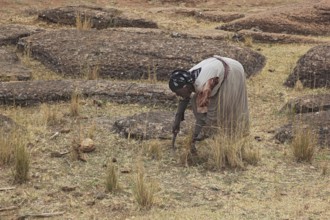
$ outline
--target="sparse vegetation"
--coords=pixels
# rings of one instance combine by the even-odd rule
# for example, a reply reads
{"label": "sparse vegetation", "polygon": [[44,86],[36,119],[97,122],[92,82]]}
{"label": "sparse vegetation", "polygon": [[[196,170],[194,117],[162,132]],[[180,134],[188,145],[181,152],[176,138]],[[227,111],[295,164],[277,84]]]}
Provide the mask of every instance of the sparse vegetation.
{"label": "sparse vegetation", "polygon": [[160,140],[152,140],[145,143],[145,150],[147,155],[153,159],[160,160],[162,158],[162,154],[161,145],[162,144]]}
{"label": "sparse vegetation", "polygon": [[74,90],[71,96],[70,114],[70,115],[74,117],[75,117],[79,115],[79,109],[80,95],[78,91],[76,90]]}
{"label": "sparse vegetation", "polygon": [[88,30],[92,28],[92,25],[91,18],[88,18],[88,16],[84,16],[80,13],[77,13],[76,16],[76,28],[79,30]]}
{"label": "sparse vegetation", "polygon": [[154,198],[155,188],[154,184],[151,182],[148,183],[144,173],[143,169],[139,169],[134,180],[133,187],[133,191],[134,197],[139,206],[143,208],[150,209],[152,206],[154,202]]}
{"label": "sparse vegetation", "polygon": [[[295,130],[296,147],[278,142],[273,138],[275,130],[294,118],[295,113],[279,114],[279,109],[292,98],[307,94],[329,93],[328,89],[317,89],[299,88],[298,84],[292,89],[285,87],[283,83],[294,68],[298,59],[315,44],[302,44],[260,43],[256,41],[245,44],[267,57],[267,63],[262,71],[247,80],[250,112],[252,125],[250,137],[235,140],[219,136],[213,140],[197,143],[198,155],[190,156],[191,134],[178,134],[177,151],[172,151],[170,140],[137,140],[133,129],[129,128],[127,139],[114,132],[112,125],[117,119],[152,110],[169,109],[175,113],[173,106],[143,106],[133,103],[116,103],[98,96],[101,102],[85,98],[75,89],[71,101],[33,106],[16,107],[0,106],[0,114],[10,117],[30,135],[28,144],[22,139],[24,135],[10,126],[11,132],[3,131],[0,117],[0,217],[13,219],[28,218],[29,213],[39,214],[57,212],[66,214],[56,218],[80,219],[213,219],[330,219],[328,193],[329,177],[329,148],[307,144],[314,142],[318,135],[303,131],[299,134]],[[213,2],[191,1],[167,1],[165,6],[159,1],[99,1],[81,0],[79,4],[91,4],[108,9],[114,7],[133,14],[156,21],[164,34],[182,31],[204,33],[206,38],[217,38],[223,31],[213,31],[221,23],[177,15],[175,10],[195,10],[203,3],[202,13],[214,10],[222,13],[235,12],[247,15],[289,3],[301,3],[302,0],[279,0],[273,1],[259,0],[233,1],[214,4],[215,8],[206,8]],[[36,12],[43,9],[77,4],[77,0],[43,2],[38,0],[22,0],[0,3],[0,17],[3,24],[27,25],[49,30],[71,28],[60,24],[52,24],[36,20]],[[23,54],[16,52],[23,64],[32,71],[32,80],[60,80],[98,79],[101,65],[79,70],[82,74],[73,77],[50,70],[48,65],[37,60],[28,46]],[[147,83],[163,84],[155,73],[161,69],[150,62],[143,77]],[[79,150],[79,144],[84,137],[92,138],[97,147],[94,152],[84,153]],[[76,21],[76,28],[82,30],[91,29],[92,20],[83,14]],[[294,156],[294,160],[301,162],[311,160],[314,164],[292,163],[292,152],[295,148],[299,154],[299,159]],[[224,43],[234,43],[238,46],[244,46],[243,42],[233,42],[230,33]],[[140,167],[134,166],[137,156],[144,164],[145,171]],[[157,191],[153,180],[160,184],[161,190]],[[328,36],[319,36],[318,39],[329,41]],[[90,44],[94,38],[90,38],[83,43]],[[60,186],[64,186],[73,191],[64,191]],[[23,183],[27,184],[14,186],[14,182]],[[110,26],[119,21],[114,18]],[[180,60],[172,60],[180,66]],[[96,50],[106,49],[101,45]],[[59,152],[52,158],[52,152]],[[109,157],[113,162],[108,165]],[[143,209],[136,209],[136,204]],[[15,49],[13,45],[5,46]]]}
{"label": "sparse vegetation", "polygon": [[15,146],[15,158],[14,175],[14,179],[15,183],[19,183],[20,184],[25,182],[29,179],[28,178],[30,167],[30,157],[28,152],[25,146],[25,143],[20,141],[19,141],[18,145]]}
{"label": "sparse vegetation", "polygon": [[105,187],[106,185],[106,190],[109,192],[114,192],[118,190],[119,188],[118,176],[116,168],[114,164],[112,163],[111,162],[108,166],[106,176],[106,182]]}
{"label": "sparse vegetation", "polygon": [[304,129],[303,127],[300,127],[295,131],[294,136],[291,145],[293,152],[293,154],[297,162],[311,162],[313,158],[315,151],[315,149],[317,142],[316,134],[309,128]]}
{"label": "sparse vegetation", "polygon": [[0,166],[3,165],[8,165],[12,163],[14,158],[14,150],[18,140],[17,133],[15,132],[13,132],[9,134],[5,134],[4,131],[2,131],[0,130],[1,131],[0,136]]}
{"label": "sparse vegetation", "polygon": [[134,189],[133,187],[134,197],[136,201],[141,207],[145,208],[150,209],[154,202],[154,193],[155,189],[153,185],[152,184],[147,182],[147,180],[146,180],[143,172],[138,172],[140,173],[137,173],[134,183]]}

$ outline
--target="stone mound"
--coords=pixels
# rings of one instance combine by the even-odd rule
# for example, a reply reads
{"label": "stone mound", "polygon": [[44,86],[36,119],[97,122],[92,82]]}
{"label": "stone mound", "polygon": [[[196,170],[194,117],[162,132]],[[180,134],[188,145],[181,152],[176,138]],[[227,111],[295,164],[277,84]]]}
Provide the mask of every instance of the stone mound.
{"label": "stone mound", "polygon": [[117,9],[111,8],[107,9],[98,7],[84,6],[66,6],[68,7],[63,7],[46,10],[39,13],[38,18],[40,20],[55,23],[75,26],[77,23],[77,19],[81,19],[82,22],[89,21],[92,28],[101,29],[109,28],[114,27],[129,27],[152,28],[159,28],[155,22],[149,21],[139,18],[134,18],[130,15],[128,15]]}
{"label": "stone mound", "polygon": [[13,51],[11,51],[7,48],[1,48],[0,46],[0,64],[1,68],[0,75],[0,81],[4,81],[19,80],[19,81],[23,80],[27,80],[31,79],[31,72],[27,67],[23,66],[18,57]]}
{"label": "stone mound", "polygon": [[[175,111],[171,112],[165,111],[154,111],[152,112],[142,113],[131,116],[115,121],[114,125],[114,129],[123,136],[140,140],[141,139],[147,140],[148,139],[172,139],[172,125],[175,115]],[[180,134],[186,134],[189,132],[190,126],[193,122],[193,114],[188,110],[185,115],[185,120],[181,123],[181,127]]]}
{"label": "stone mound", "polygon": [[288,111],[294,113],[303,113],[314,112],[325,111],[330,110],[330,94],[322,94],[320,95],[309,95],[297,98],[291,100],[287,103],[285,105],[281,110],[283,112]]}
{"label": "stone mound", "polygon": [[18,25],[14,24],[11,24],[7,25],[0,25],[0,46],[5,45],[15,45],[18,41],[20,38],[25,37],[38,32],[43,31],[40,29],[38,29],[34,27],[28,26]]}
{"label": "stone mound", "polygon": [[244,48],[228,44],[229,43],[210,39],[196,39],[190,38],[172,37],[161,31],[144,30],[138,31],[124,28],[124,29],[87,30],[83,31],[75,30],[59,30],[41,33],[30,36],[19,41],[18,48],[22,50],[28,48],[32,57],[40,61],[54,71],[61,73],[68,76],[81,76],[86,73],[89,69],[98,69],[100,77],[106,77],[118,79],[132,79],[137,80],[141,79],[154,78],[156,74],[157,80],[168,80],[169,73],[178,68],[189,69],[194,65],[202,60],[215,54],[233,58],[241,62],[244,67],[248,77],[260,71],[263,67],[265,63],[265,57],[249,48]]}
{"label": "stone mound", "polygon": [[252,29],[254,30],[241,30],[234,34],[233,39],[234,40],[246,42],[244,41],[249,37],[253,39],[253,42],[266,43],[282,43],[286,44],[297,43],[325,43],[326,41],[327,40],[316,39],[309,36],[301,36],[288,34],[272,33],[264,32],[257,30]]}
{"label": "stone mound", "polygon": [[204,20],[214,22],[230,22],[237,19],[245,17],[245,15],[243,14],[232,12],[223,12],[216,10],[210,10],[192,9],[180,9],[175,11],[176,14],[180,14],[186,16],[193,17],[199,20]]}
{"label": "stone mound", "polygon": [[46,102],[54,102],[71,100],[71,96],[75,90],[84,97],[92,97],[97,99],[106,100],[123,104],[132,103],[137,103],[145,105],[163,105],[169,107],[177,103],[177,99],[174,93],[169,90],[167,85],[146,83],[119,82],[115,82],[104,80],[66,80],[46,81],[38,80],[40,81],[16,82],[0,82],[0,105],[16,105],[25,106],[34,105]]}
{"label": "stone mound", "polygon": [[314,2],[308,1],[298,4],[296,3],[271,9],[271,10],[246,17],[220,26],[218,29],[237,32],[243,29],[249,30],[250,29],[258,29],[263,32],[277,33],[294,34],[303,35],[326,36],[330,36],[330,8],[328,0]]}
{"label": "stone mound", "polygon": [[10,133],[12,131],[16,129],[21,129],[21,127],[12,119],[4,115],[0,114],[0,134],[1,136],[2,132],[6,133]]}
{"label": "stone mound", "polygon": [[330,44],[326,44],[324,45],[320,45],[312,48],[304,55],[299,59],[293,71],[289,76],[285,83],[286,86],[293,87],[298,80],[300,80],[304,87],[314,88],[325,87],[329,88],[330,86]]}
{"label": "stone mound", "polygon": [[330,111],[320,111],[322,112],[311,113],[307,113],[299,115],[295,118],[295,123],[292,122],[286,125],[285,125],[279,129],[278,130],[275,136],[275,138],[281,142],[282,143],[287,142],[291,142],[292,139],[294,135],[294,130],[297,129],[304,129],[311,128],[313,131],[318,137],[318,144],[321,146],[326,147],[330,147]]}

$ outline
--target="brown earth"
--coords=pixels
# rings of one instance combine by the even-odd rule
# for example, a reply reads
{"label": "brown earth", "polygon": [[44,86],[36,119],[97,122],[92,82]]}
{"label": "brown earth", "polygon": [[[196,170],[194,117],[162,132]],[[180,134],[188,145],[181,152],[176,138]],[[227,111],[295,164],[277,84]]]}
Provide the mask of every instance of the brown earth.
{"label": "brown earth", "polygon": [[[314,109],[315,102],[319,109],[327,109],[327,99],[314,99],[309,95],[329,94],[328,88],[310,90],[306,88],[288,88],[282,85],[299,58],[321,41],[329,41],[329,35],[315,37],[290,34],[276,42],[272,37],[267,43],[250,42],[233,41],[232,37],[235,33],[216,29],[220,21],[211,20],[226,14],[244,14],[246,18],[257,15],[266,20],[272,9],[276,15],[280,7],[294,10],[292,14],[305,13],[298,17],[309,15],[303,9],[307,1],[297,0],[232,0],[187,0],[183,1],[149,0],[59,0],[55,1],[23,0],[18,1],[2,0],[0,4],[0,23],[37,27],[48,31],[21,40],[26,47],[29,43],[25,39],[34,39],[31,43],[36,53],[44,55],[48,59],[29,56],[27,47],[24,54],[16,50],[17,55],[32,72],[33,76],[40,72],[42,79],[37,81],[0,83],[0,109],[0,127],[4,118],[25,128],[26,132],[18,133],[22,136],[28,135],[26,144],[31,161],[28,181],[22,184],[14,184],[13,179],[14,165],[0,166],[0,219],[6,220],[35,218],[49,215],[51,219],[253,219],[329,219],[329,171],[330,161],[329,142],[329,111],[301,114],[302,127],[313,126],[322,147],[317,147],[312,163],[296,163],[291,152],[290,143],[275,141],[273,130],[288,124],[298,125],[287,119],[288,115],[278,110],[291,98],[302,97],[301,109]],[[178,138],[178,152],[171,152],[170,129],[175,109],[176,98],[162,82],[151,80],[122,81],[113,79],[83,80],[79,77],[62,77],[44,66],[55,70],[57,64],[67,72],[73,60],[77,72],[83,72],[76,66],[88,66],[90,60],[99,61],[104,43],[111,63],[103,64],[108,67],[116,64],[117,59],[111,57],[110,52],[120,55],[118,69],[127,66],[132,71],[138,61],[123,59],[132,51],[137,55],[137,48],[149,52],[148,56],[139,54],[143,64],[149,64],[151,60],[164,61],[172,67],[178,67],[167,60],[181,45],[174,42],[182,43],[186,54],[172,59],[177,64],[190,65],[209,53],[197,44],[206,44],[207,49],[223,50],[231,56],[241,55],[237,59],[254,61],[246,64],[250,72],[259,71],[247,80],[251,127],[249,139],[246,144],[258,153],[260,160],[254,165],[244,164],[244,169],[231,169],[226,167],[216,170],[209,167],[213,157],[212,141],[197,143],[198,155],[189,164],[185,162],[184,145],[182,139],[186,138],[191,121],[187,119]],[[74,36],[75,28],[41,21],[37,17],[41,11],[71,5],[89,5],[93,7],[114,8],[146,20],[156,22],[159,29],[121,29],[80,31],[83,41]],[[136,184],[135,178],[140,172],[144,173],[145,184],[154,183],[155,195],[151,209],[145,209],[137,204],[132,186]],[[76,160],[71,153],[74,142],[88,138],[92,139],[95,148],[93,152],[81,154],[83,160]],[[118,174],[120,190],[116,192],[105,191],[105,181],[110,163],[114,165]],[[74,117],[69,113],[73,103],[68,101],[76,87],[83,97],[79,100],[79,115]],[[103,36],[96,36],[91,33],[107,33],[119,42],[130,44],[124,55],[125,45],[116,45],[110,48],[112,38]],[[175,13],[183,9],[206,13],[204,17],[185,15]],[[297,28],[312,30],[319,27],[318,21],[312,22],[315,28],[303,22]],[[8,33],[16,40],[5,42],[13,45],[5,48],[14,51],[19,35]],[[140,137],[146,134],[147,127],[150,140],[136,140],[129,137]],[[114,124],[120,125],[118,129],[126,138],[114,132]],[[62,79],[56,81],[50,80],[50,73]],[[196,46],[195,54],[191,54],[188,46]],[[55,61],[51,64],[40,62],[36,59]],[[163,45],[155,48],[158,37]],[[62,58],[57,60],[51,48]],[[167,57],[158,57],[158,49]],[[46,119],[51,115],[55,118],[51,123]],[[158,151],[160,157],[153,157],[154,150]],[[286,39],[298,39],[293,43],[288,43]],[[250,49],[257,56],[250,58]],[[313,15],[306,18],[319,18]],[[146,45],[141,46],[142,39]],[[66,48],[71,48],[72,54]]]}
{"label": "brown earth", "polygon": [[314,88],[325,87],[330,87],[330,61],[329,63],[330,57],[330,44],[324,44],[312,48],[298,60],[297,64],[293,71],[289,76],[284,85],[291,87],[295,86],[295,85],[298,80],[302,83],[304,87]]}

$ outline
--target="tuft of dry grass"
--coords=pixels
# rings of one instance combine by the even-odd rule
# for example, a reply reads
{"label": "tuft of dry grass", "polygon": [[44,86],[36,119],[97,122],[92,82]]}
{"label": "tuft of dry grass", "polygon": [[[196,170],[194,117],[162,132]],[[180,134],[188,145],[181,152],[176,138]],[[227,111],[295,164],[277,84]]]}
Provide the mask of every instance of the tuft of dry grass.
{"label": "tuft of dry grass", "polygon": [[25,182],[28,180],[28,176],[30,165],[30,157],[28,152],[24,144],[24,142],[20,142],[15,148],[15,160],[14,175],[14,179],[15,183],[19,183],[20,184]]}
{"label": "tuft of dry grass", "polygon": [[139,206],[143,208],[150,209],[152,206],[154,202],[155,185],[152,183],[151,182],[147,183],[147,181],[145,178],[144,172],[143,169],[139,169],[134,179],[133,186],[133,194],[135,199]]}
{"label": "tuft of dry grass", "polygon": [[86,68],[88,69],[87,72],[87,77],[86,75],[87,80],[97,80],[99,77],[99,69],[100,69],[98,65],[90,68]]}
{"label": "tuft of dry grass", "polygon": [[84,17],[79,13],[77,13],[76,16],[76,28],[79,30],[88,30],[92,28],[92,24],[91,19],[86,16]]}
{"label": "tuft of dry grass", "polygon": [[162,157],[161,145],[162,143],[158,140],[151,140],[147,142],[146,142],[144,147],[146,152],[147,156],[151,157],[153,159],[160,160]]}
{"label": "tuft of dry grass", "polygon": [[79,116],[79,107],[80,95],[77,90],[74,90],[71,96],[70,114],[70,115],[74,117]]}
{"label": "tuft of dry grass", "polygon": [[295,82],[294,90],[300,92],[298,91],[302,91],[304,88],[304,87],[302,83],[300,80],[297,80],[296,84]]}
{"label": "tuft of dry grass", "polygon": [[295,130],[293,139],[291,145],[292,150],[296,161],[299,162],[312,162],[317,142],[317,138],[315,133],[309,128],[304,129],[302,126],[300,126]]}
{"label": "tuft of dry grass", "polygon": [[185,137],[180,144],[181,145],[183,146],[182,149],[180,156],[180,161],[183,166],[188,167],[188,161],[191,154],[190,150],[193,143],[193,128],[191,128],[188,133]]}
{"label": "tuft of dry grass", "polygon": [[321,167],[322,172],[321,170],[321,172],[322,176],[326,176],[329,172],[329,169],[327,164],[325,162]]}
{"label": "tuft of dry grass", "polygon": [[13,150],[17,143],[17,137],[15,133],[13,132],[9,134],[5,134],[2,130],[1,132],[0,141],[0,165],[9,165],[13,162],[14,158],[14,154]]}
{"label": "tuft of dry grass", "polygon": [[61,119],[60,113],[59,109],[55,106],[51,106],[46,104],[42,104],[41,107],[41,111],[42,117],[46,125],[51,126],[57,124]]}
{"label": "tuft of dry grass", "polygon": [[253,37],[251,36],[245,36],[244,43],[245,46],[248,47],[253,47]]}
{"label": "tuft of dry grass", "polygon": [[107,172],[106,175],[106,181],[105,186],[107,191],[109,192],[113,192],[119,189],[118,176],[115,166],[113,163],[110,163],[108,166]]}
{"label": "tuft of dry grass", "polygon": [[253,165],[257,165],[260,160],[260,155],[258,150],[252,147],[252,142],[248,136],[239,136],[227,135],[222,133],[218,133],[220,134],[215,135],[212,139],[208,141],[209,149],[210,147],[209,154],[209,165],[213,168],[217,169],[217,170],[228,167],[229,168],[237,168],[242,169],[245,167],[245,163]]}

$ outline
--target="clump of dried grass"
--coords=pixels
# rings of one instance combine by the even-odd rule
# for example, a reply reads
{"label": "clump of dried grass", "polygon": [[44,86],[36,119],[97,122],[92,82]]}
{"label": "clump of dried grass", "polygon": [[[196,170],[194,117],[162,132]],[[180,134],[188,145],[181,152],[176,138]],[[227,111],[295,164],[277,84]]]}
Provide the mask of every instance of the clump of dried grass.
{"label": "clump of dried grass", "polygon": [[215,135],[212,139],[208,141],[209,149],[210,147],[209,154],[209,165],[213,168],[217,169],[217,170],[228,167],[229,168],[236,168],[243,169],[245,166],[245,164],[257,165],[260,160],[260,155],[258,150],[253,148],[252,143],[249,136],[237,135],[231,135],[225,134],[220,132],[219,134]]}
{"label": "clump of dried grass", "polygon": [[182,165],[187,167],[188,166],[188,162],[189,158],[191,155],[191,147],[193,143],[193,129],[191,128],[188,133],[180,143],[181,146],[183,146],[181,150],[180,159],[180,161]]}
{"label": "clump of dried grass", "polygon": [[253,45],[253,37],[251,36],[245,36],[244,41],[244,45],[247,47],[252,47]]}
{"label": "clump of dried grass", "polygon": [[76,16],[76,28],[79,30],[87,30],[91,29],[92,25],[91,19],[86,16],[83,19],[83,16],[79,13],[77,13]]}
{"label": "clump of dried grass", "polygon": [[156,188],[154,183],[150,182],[148,183],[145,177],[143,169],[139,168],[133,183],[133,194],[136,201],[139,205],[139,206],[143,208],[150,209],[152,206],[154,202],[154,194],[156,190],[154,189]]}
{"label": "clump of dried grass", "polygon": [[70,115],[74,117],[79,116],[79,107],[80,95],[77,90],[74,90],[71,96],[70,114]]}
{"label": "clump of dried grass", "polygon": [[16,144],[17,146],[18,137],[16,132],[12,132],[8,134],[7,134],[2,131],[1,130],[0,143],[0,165],[9,165],[13,162],[14,158],[14,151]]}
{"label": "clump of dried grass", "polygon": [[159,140],[151,140],[147,142],[145,142],[145,148],[144,146],[147,156],[151,157],[153,159],[160,160],[162,158],[161,143]]}
{"label": "clump of dried grass", "polygon": [[99,77],[99,69],[100,69],[98,65],[96,66],[87,68],[87,71],[86,76],[87,80],[97,80]]}
{"label": "clump of dried grass", "polygon": [[108,166],[107,172],[106,175],[106,181],[105,186],[107,191],[112,192],[113,192],[119,189],[118,176],[116,169],[113,163],[110,163]]}
{"label": "clump of dried grass", "polygon": [[291,147],[296,161],[299,162],[312,162],[315,150],[315,147],[317,143],[317,137],[315,133],[309,128],[303,128],[303,126],[300,126],[295,130],[293,139],[291,143]]}
{"label": "clump of dried grass", "polygon": [[19,183],[20,184],[25,182],[28,180],[28,176],[30,165],[30,159],[29,154],[25,146],[24,142],[21,140],[15,148],[15,158],[14,175],[14,179],[15,183]]}
{"label": "clump of dried grass", "polygon": [[44,104],[42,104],[41,107],[42,117],[46,125],[51,126],[57,124],[61,119],[60,113],[59,109],[55,106],[51,106]]}

